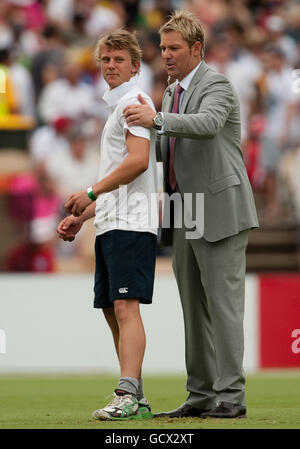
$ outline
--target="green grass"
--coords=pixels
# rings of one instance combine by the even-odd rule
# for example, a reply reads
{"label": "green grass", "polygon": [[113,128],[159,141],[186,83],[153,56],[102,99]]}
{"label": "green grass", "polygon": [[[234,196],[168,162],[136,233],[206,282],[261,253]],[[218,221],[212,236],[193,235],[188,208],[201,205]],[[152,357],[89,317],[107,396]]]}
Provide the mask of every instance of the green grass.
{"label": "green grass", "polygon": [[[83,428],[122,429],[199,429],[245,429],[250,428],[261,429],[300,429],[300,371],[291,371],[289,372],[270,372],[247,376],[247,404],[248,418],[240,420],[203,420],[195,418],[175,419],[162,418],[145,420],[141,422],[136,421],[116,422],[105,422],[95,421],[91,416],[91,412],[95,409],[105,405],[110,399],[109,395],[115,388],[117,377],[96,375],[72,376],[0,376],[0,428],[7,429],[52,429],[56,428],[75,429]],[[144,378],[145,391],[154,412],[175,408],[183,402],[186,396],[185,389],[185,377],[155,376]]]}

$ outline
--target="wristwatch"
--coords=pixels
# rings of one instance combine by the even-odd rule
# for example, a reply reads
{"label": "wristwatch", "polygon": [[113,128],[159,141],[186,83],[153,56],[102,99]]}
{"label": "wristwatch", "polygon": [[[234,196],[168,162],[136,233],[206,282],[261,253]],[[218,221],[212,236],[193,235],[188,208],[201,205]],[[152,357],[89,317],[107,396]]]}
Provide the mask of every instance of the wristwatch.
{"label": "wristwatch", "polygon": [[156,129],[160,130],[161,128],[164,124],[164,117],[162,112],[158,112],[154,118],[153,119],[154,129]]}

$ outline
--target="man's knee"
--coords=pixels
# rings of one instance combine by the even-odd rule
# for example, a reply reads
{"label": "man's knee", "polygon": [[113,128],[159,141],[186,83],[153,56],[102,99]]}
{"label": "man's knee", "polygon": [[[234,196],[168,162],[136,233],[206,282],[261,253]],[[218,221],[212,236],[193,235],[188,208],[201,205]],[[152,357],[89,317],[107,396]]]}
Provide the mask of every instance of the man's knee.
{"label": "man's knee", "polygon": [[131,300],[125,299],[127,300],[115,300],[114,303],[114,311],[116,318],[118,322],[123,322],[129,319],[135,312],[136,311],[138,311],[138,307],[139,301],[137,300]]}

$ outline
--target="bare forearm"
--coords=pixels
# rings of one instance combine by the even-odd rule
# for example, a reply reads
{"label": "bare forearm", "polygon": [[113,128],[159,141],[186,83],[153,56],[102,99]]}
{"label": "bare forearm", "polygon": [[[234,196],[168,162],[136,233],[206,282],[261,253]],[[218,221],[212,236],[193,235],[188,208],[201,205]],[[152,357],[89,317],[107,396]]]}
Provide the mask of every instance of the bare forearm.
{"label": "bare forearm", "polygon": [[[149,140],[141,137],[136,137],[129,132],[127,132],[126,143],[128,151],[128,155],[118,167],[111,173],[99,182],[92,186],[93,193],[97,196],[101,194],[115,190],[121,185],[128,184],[148,168],[149,158],[149,148],[150,150]],[[95,209],[96,205],[90,198],[86,190],[71,195],[64,205],[67,212],[74,215],[74,217],[80,217],[81,225],[87,220],[95,215]]]}
{"label": "bare forearm", "polygon": [[84,222],[95,216],[96,201],[95,203],[95,201],[89,205],[82,214],[80,218],[82,219],[82,222]]}
{"label": "bare forearm", "polygon": [[110,174],[93,186],[93,191],[96,196],[100,194],[110,192],[116,189],[121,185],[126,185],[133,181],[134,179],[146,170],[148,166],[148,162],[141,158],[137,158],[129,154],[119,166]]}

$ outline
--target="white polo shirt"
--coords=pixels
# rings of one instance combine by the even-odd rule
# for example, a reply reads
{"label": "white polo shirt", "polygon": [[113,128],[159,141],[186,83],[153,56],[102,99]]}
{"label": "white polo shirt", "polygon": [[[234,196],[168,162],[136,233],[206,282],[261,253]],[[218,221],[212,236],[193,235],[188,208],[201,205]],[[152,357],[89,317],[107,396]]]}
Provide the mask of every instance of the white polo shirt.
{"label": "white polo shirt", "polygon": [[126,186],[121,186],[112,192],[101,194],[97,197],[95,216],[96,235],[100,235],[111,230],[117,229],[152,233],[157,234],[158,223],[157,178],[157,173],[155,147],[155,131],[138,126],[128,127],[123,112],[126,105],[139,104],[138,97],[139,92],[154,110],[152,99],[138,87],[135,81],[132,77],[131,80],[111,90],[107,90],[103,97],[108,106],[109,116],[102,133],[99,175],[99,180],[104,178],[117,168],[128,155],[128,150],[126,146],[126,135],[129,131],[133,135],[150,140],[149,168]]}

